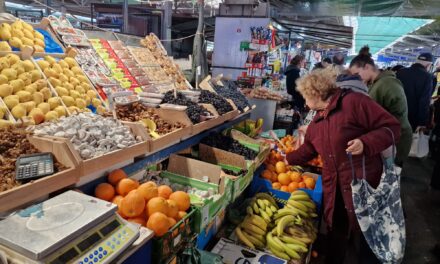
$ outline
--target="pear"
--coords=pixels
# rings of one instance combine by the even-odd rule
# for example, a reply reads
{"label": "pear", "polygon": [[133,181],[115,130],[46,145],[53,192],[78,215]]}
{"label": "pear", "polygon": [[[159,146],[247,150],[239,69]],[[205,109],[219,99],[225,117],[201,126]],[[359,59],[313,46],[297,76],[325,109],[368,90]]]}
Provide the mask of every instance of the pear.
{"label": "pear", "polygon": [[11,35],[13,39],[14,37],[19,39],[24,38],[24,34],[21,30],[14,29],[12,30],[11,31]]}
{"label": "pear", "polygon": [[47,68],[43,71],[46,76],[46,77],[51,78],[49,77],[53,77],[57,79],[58,79],[59,75],[56,71],[50,68]]}
{"label": "pear", "polygon": [[69,69],[70,68],[68,63],[64,60],[61,60],[58,62],[60,66],[64,69]]}
{"label": "pear", "polygon": [[44,57],[44,60],[48,62],[51,66],[56,63],[55,57],[54,59],[52,56],[47,55],[47,56]]}
{"label": "pear", "polygon": [[35,52],[40,53],[46,52],[45,51],[45,50],[43,46],[38,45],[34,45],[33,47],[35,51]]}
{"label": "pear", "polygon": [[39,124],[43,122],[44,122],[45,115],[44,115],[43,111],[39,108],[35,108],[31,110],[31,112],[27,115],[34,119],[35,124]]}
{"label": "pear", "polygon": [[37,39],[44,41],[44,35],[39,32],[35,30],[33,31],[34,35],[34,38]]}
{"label": "pear", "polygon": [[75,88],[72,84],[68,83],[63,83],[63,85],[66,89],[71,90],[75,89]]}
{"label": "pear", "polygon": [[82,75],[82,71],[80,67],[76,66],[75,66],[70,69],[75,75]]}
{"label": "pear", "polygon": [[[13,50],[11,48],[7,41],[0,41],[0,51],[7,51],[9,52]],[[1,31],[0,33],[1,35]]]}
{"label": "pear", "polygon": [[80,84],[80,81],[74,77],[70,77],[69,80],[69,81],[72,85],[76,87],[76,86]]}
{"label": "pear", "polygon": [[0,25],[0,29],[4,29],[8,31],[11,31],[12,29],[11,25],[7,23],[3,23]]}
{"label": "pear", "polygon": [[12,65],[11,69],[12,69],[16,70],[17,74],[17,76],[25,72],[25,70],[23,66],[22,67],[21,63],[17,63],[13,65]]}
{"label": "pear", "polygon": [[15,54],[8,54],[6,57],[8,60],[11,66],[12,65],[13,65],[19,62],[21,62],[21,60],[19,56]]}
{"label": "pear", "polygon": [[34,45],[40,46],[44,50],[45,45],[44,40],[36,39],[34,39]]}
{"label": "pear", "polygon": [[81,97],[80,93],[74,90],[70,90],[69,92],[70,96],[76,99],[77,98],[81,98]]}
{"label": "pear", "polygon": [[7,109],[1,108],[0,109],[0,120],[4,118],[5,114],[7,111]]}
{"label": "pear", "polygon": [[32,77],[30,73],[28,72],[26,72],[21,74],[18,76],[18,80],[19,79],[23,80],[25,86],[30,85],[32,82]]}
{"label": "pear", "polygon": [[89,81],[87,77],[80,75],[76,75],[75,77],[82,83],[88,83]]}
{"label": "pear", "polygon": [[69,66],[69,68],[73,68],[73,67],[77,66],[77,64],[75,60],[76,59],[74,59],[70,57],[66,57],[64,60]]}
{"label": "pear", "polygon": [[6,69],[10,68],[9,60],[5,57],[1,57],[3,58],[0,58],[0,70]]}
{"label": "pear", "polygon": [[36,107],[36,103],[34,101],[31,101],[23,103],[24,107],[26,108],[26,112],[28,113],[33,109]]}
{"label": "pear", "polygon": [[82,87],[87,91],[92,90],[92,86],[88,83],[83,83],[85,82],[81,83]]}
{"label": "pear", "polygon": [[22,21],[22,25],[24,29],[25,30],[26,30],[32,33],[34,29],[33,29],[32,25],[31,25],[26,22]]}
{"label": "pear", "polygon": [[61,73],[59,76],[58,80],[62,82],[62,83],[66,83],[69,82],[69,78],[65,75]]}
{"label": "pear", "polygon": [[69,95],[69,91],[65,88],[60,86],[57,86],[55,89],[55,90],[59,97],[60,96],[67,96]]}
{"label": "pear", "polygon": [[14,21],[11,25],[12,29],[16,29],[23,30],[22,20],[21,22],[21,20],[18,20]]}
{"label": "pear", "polygon": [[86,95],[82,95],[84,96],[83,99],[86,100],[86,105],[90,105],[91,103],[91,99],[88,95],[84,94]]}
{"label": "pear", "polygon": [[37,63],[39,67],[40,67],[43,72],[45,69],[50,67],[50,63],[44,60],[38,60]]}
{"label": "pear", "polygon": [[9,82],[9,83],[13,88],[13,93],[15,94],[20,91],[24,89],[25,85],[24,81],[20,79],[16,79]]}
{"label": "pear", "polygon": [[85,100],[80,98],[76,98],[75,101],[76,106],[81,109],[82,109],[86,108],[86,102]]}
{"label": "pear", "polygon": [[99,114],[103,114],[106,113],[106,108],[101,105],[100,105],[96,108],[96,112]]}
{"label": "pear", "polygon": [[27,86],[26,86],[24,90],[25,91],[29,92],[30,94],[34,94],[38,90],[36,85],[32,84],[31,84]]}
{"label": "pear", "polygon": [[4,98],[12,94],[13,92],[13,87],[9,84],[1,84],[0,87],[0,97]]}
{"label": "pear", "polygon": [[11,112],[14,118],[18,119],[22,118],[26,116],[26,109],[24,105],[22,104],[18,104],[12,108]]}
{"label": "pear", "polygon": [[13,125],[11,121],[0,119],[0,128],[5,128],[9,127]]}
{"label": "pear", "polygon": [[17,71],[15,69],[7,68],[2,70],[1,74],[5,75],[8,79],[9,81],[14,80],[17,78]]}
{"label": "pear", "polygon": [[37,86],[37,90],[41,91],[40,90],[47,87],[47,81],[44,79],[40,79],[33,83],[34,84]]}
{"label": "pear", "polygon": [[36,104],[37,105],[38,105],[44,101],[44,95],[40,92],[36,92],[31,96],[33,96],[33,100]]}
{"label": "pear", "polygon": [[0,74],[0,84],[4,84],[8,83],[8,79],[7,76],[6,76],[2,74]]}
{"label": "pear", "polygon": [[28,101],[32,100],[32,94],[30,92],[26,91],[19,91],[14,95],[18,95],[19,97],[20,104],[21,103],[28,102]]}
{"label": "pear", "polygon": [[34,39],[34,37],[33,30],[29,30],[25,29],[24,31],[23,29],[24,37],[29,39],[33,41]]}
{"label": "pear", "polygon": [[81,94],[85,94],[85,90],[81,85],[77,85],[75,88],[76,91]]}
{"label": "pear", "polygon": [[52,65],[52,69],[54,70],[59,74],[63,72],[63,68],[57,63],[55,63]]}
{"label": "pear", "polygon": [[52,94],[49,88],[46,87],[40,90],[40,91],[43,95],[44,96],[44,100],[47,101],[50,97],[51,99]]}
{"label": "pear", "polygon": [[57,79],[53,77],[49,77],[48,80],[51,85],[55,87],[58,86],[60,86],[62,84],[61,81],[60,81]]}
{"label": "pear", "polygon": [[46,113],[45,116],[45,121],[50,121],[58,119],[58,113],[55,111],[50,111]]}
{"label": "pear", "polygon": [[29,72],[35,69],[35,67],[32,61],[30,60],[24,60],[22,63],[22,65],[27,73],[28,72]]}
{"label": "pear", "polygon": [[100,100],[97,98],[92,98],[92,105],[95,107],[99,107],[97,106],[102,105]]}
{"label": "pear", "polygon": [[71,106],[75,106],[75,99],[73,97],[69,96],[62,96],[62,98],[61,96],[62,100],[66,106],[70,107]]}
{"label": "pear", "polygon": [[57,107],[53,110],[57,112],[59,117],[63,116],[67,116],[65,115],[67,114],[65,109],[63,106],[59,106]]}
{"label": "pear", "polygon": [[8,96],[4,98],[4,102],[8,108],[8,109],[12,109],[15,106],[19,104],[19,97],[15,95],[11,95],[9,96]]}
{"label": "pear", "polygon": [[50,105],[47,103],[43,102],[43,103],[38,104],[37,108],[41,109],[44,114],[48,113],[50,110]]}
{"label": "pear", "polygon": [[10,46],[17,48],[19,48],[23,45],[21,40],[20,39],[16,37],[12,37],[9,41]]}
{"label": "pear", "polygon": [[20,40],[22,41],[22,45],[34,46],[32,45],[34,45],[34,41],[31,39],[24,37]]}
{"label": "pear", "polygon": [[80,113],[81,112],[79,108],[75,106],[70,106],[69,108],[68,106],[68,111],[72,114],[76,113]]}
{"label": "pear", "polygon": [[64,70],[63,68],[63,72],[66,76],[70,78],[70,77],[74,77],[76,75],[70,70],[65,68]]}
{"label": "pear", "polygon": [[3,40],[7,41],[12,37],[11,30],[9,30],[5,28],[1,27],[3,28],[0,28],[0,38]]}
{"label": "pear", "polygon": [[41,74],[39,70],[35,69],[35,70],[30,71],[31,77],[32,82],[35,82],[41,79]]}
{"label": "pear", "polygon": [[92,99],[92,98],[96,98],[97,96],[96,92],[92,90],[88,90],[90,91],[87,91],[87,95]]}
{"label": "pear", "polygon": [[61,105],[60,98],[58,97],[51,97],[53,98],[49,98],[48,100],[49,106],[50,104],[50,109],[53,110],[57,107]]}

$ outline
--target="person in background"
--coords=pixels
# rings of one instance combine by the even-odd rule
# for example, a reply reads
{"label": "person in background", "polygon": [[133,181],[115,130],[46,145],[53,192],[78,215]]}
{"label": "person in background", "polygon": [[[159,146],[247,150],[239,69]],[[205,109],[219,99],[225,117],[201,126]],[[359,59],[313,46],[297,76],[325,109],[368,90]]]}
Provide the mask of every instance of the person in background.
{"label": "person in background", "polygon": [[345,70],[344,66],[345,62],[345,58],[343,54],[341,53],[337,53],[333,58],[333,66],[339,69],[341,72]]}
{"label": "person in background", "polygon": [[408,120],[408,112],[407,101],[401,82],[395,77],[395,73],[391,71],[379,71],[375,65],[374,61],[371,57],[368,46],[364,46],[356,57],[351,61],[349,69],[352,74],[359,74],[364,82],[370,85],[369,88],[369,96],[395,117],[399,120],[401,126],[400,135],[401,135],[400,140],[397,144],[397,151],[395,160],[395,164],[401,168],[403,167],[403,163],[407,158],[411,148],[412,140],[412,131],[411,126]]}
{"label": "person in background", "polygon": [[351,187],[352,175],[352,168],[347,153],[351,153],[353,157],[353,166],[356,178],[362,178],[362,160],[365,156],[366,179],[373,188],[377,187],[380,181],[383,169],[382,159],[380,153],[393,144],[393,138],[388,128],[392,131],[396,140],[400,139],[400,128],[398,120],[386,111],[369,97],[361,93],[357,93],[347,89],[341,89],[336,86],[334,75],[322,70],[316,70],[301,78],[297,82],[297,89],[305,99],[307,106],[317,112],[306,133],[304,143],[297,151],[287,154],[286,159],[290,165],[304,165],[319,154],[323,160],[322,178],[324,199],[323,209],[325,222],[328,230],[328,239],[329,247],[326,256],[326,263],[338,264],[347,263],[353,264],[362,263],[374,264],[379,262],[369,247],[360,229],[354,210]]}
{"label": "person in background", "polygon": [[409,68],[403,68],[397,72],[397,78],[402,82],[408,105],[408,118],[413,131],[417,132],[425,130],[429,123],[431,94],[433,93],[433,76],[429,71],[432,65],[433,57],[431,53],[421,53],[418,57],[415,63]]}
{"label": "person in background", "polygon": [[313,69],[314,70],[318,69],[322,69],[326,68],[332,64],[332,62],[330,58],[325,58],[324,60],[316,64],[315,65]]}
{"label": "person in background", "polygon": [[402,65],[396,65],[392,67],[391,70],[392,71],[395,73],[404,68],[406,68]]}
{"label": "person in background", "polygon": [[296,55],[291,61],[290,65],[287,68],[285,72],[286,78],[286,85],[288,94],[292,96],[292,100],[291,105],[296,113],[292,117],[292,123],[289,129],[288,133],[292,133],[293,130],[297,128],[299,124],[301,119],[301,115],[305,110],[305,102],[301,95],[296,89],[296,80],[300,78],[300,74],[301,68],[303,68],[305,64],[305,60],[304,56],[300,55]]}
{"label": "person in background", "polygon": [[431,183],[430,184],[433,189],[435,189],[440,190],[440,101],[438,97],[435,99],[434,106],[434,115],[433,119],[434,127],[432,134],[435,138],[433,146],[435,148],[430,148],[430,150],[436,163],[435,164],[431,179]]}

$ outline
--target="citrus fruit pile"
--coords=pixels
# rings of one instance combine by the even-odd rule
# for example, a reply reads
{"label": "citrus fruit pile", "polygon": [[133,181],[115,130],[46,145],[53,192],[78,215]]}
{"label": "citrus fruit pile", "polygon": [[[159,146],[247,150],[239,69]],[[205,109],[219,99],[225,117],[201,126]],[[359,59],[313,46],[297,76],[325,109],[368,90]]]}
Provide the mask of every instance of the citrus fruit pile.
{"label": "citrus fruit pile", "polygon": [[156,186],[158,185],[151,181],[140,184],[138,181],[128,178],[123,170],[118,169],[108,174],[108,183],[102,183],[97,186],[95,190],[95,196],[100,199],[112,202],[118,206],[118,214],[128,221],[137,223],[154,231],[156,237],[160,237],[167,233],[169,229],[184,217],[190,206],[190,198],[188,194],[182,191],[178,191],[174,192],[169,186],[165,185]]}
{"label": "citrus fruit pile", "polygon": [[[297,137],[296,137],[292,135],[288,135],[279,140],[283,143],[281,144],[277,142],[276,144],[279,151],[284,153],[286,154],[294,152],[298,147],[299,146]],[[322,167],[323,163],[322,159],[318,154],[318,156],[308,162],[308,166],[309,165],[317,167]],[[269,156],[269,161],[274,164],[278,159],[278,157],[282,155],[274,151],[273,152],[275,154]]]}

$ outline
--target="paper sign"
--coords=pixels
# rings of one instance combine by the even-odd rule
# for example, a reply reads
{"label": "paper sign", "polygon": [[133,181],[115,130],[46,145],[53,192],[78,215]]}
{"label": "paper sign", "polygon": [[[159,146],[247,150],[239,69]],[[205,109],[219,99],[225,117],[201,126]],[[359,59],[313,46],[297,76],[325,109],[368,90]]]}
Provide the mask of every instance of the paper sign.
{"label": "paper sign", "polygon": [[207,226],[209,222],[209,205],[205,205],[202,209],[202,213],[201,211],[202,217],[202,225],[200,226]]}

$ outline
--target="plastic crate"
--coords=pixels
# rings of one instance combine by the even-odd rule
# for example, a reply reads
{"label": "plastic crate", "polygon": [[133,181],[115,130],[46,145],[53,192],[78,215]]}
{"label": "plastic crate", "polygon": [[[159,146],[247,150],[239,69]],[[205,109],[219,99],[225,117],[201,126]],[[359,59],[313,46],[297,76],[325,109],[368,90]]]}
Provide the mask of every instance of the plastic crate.
{"label": "plastic crate", "polygon": [[153,238],[152,243],[153,241],[152,263],[166,263],[170,256],[175,254],[183,248],[185,243],[183,242],[191,240],[193,232],[192,227],[196,210],[194,207],[191,207],[191,211],[164,235],[159,238]]}

